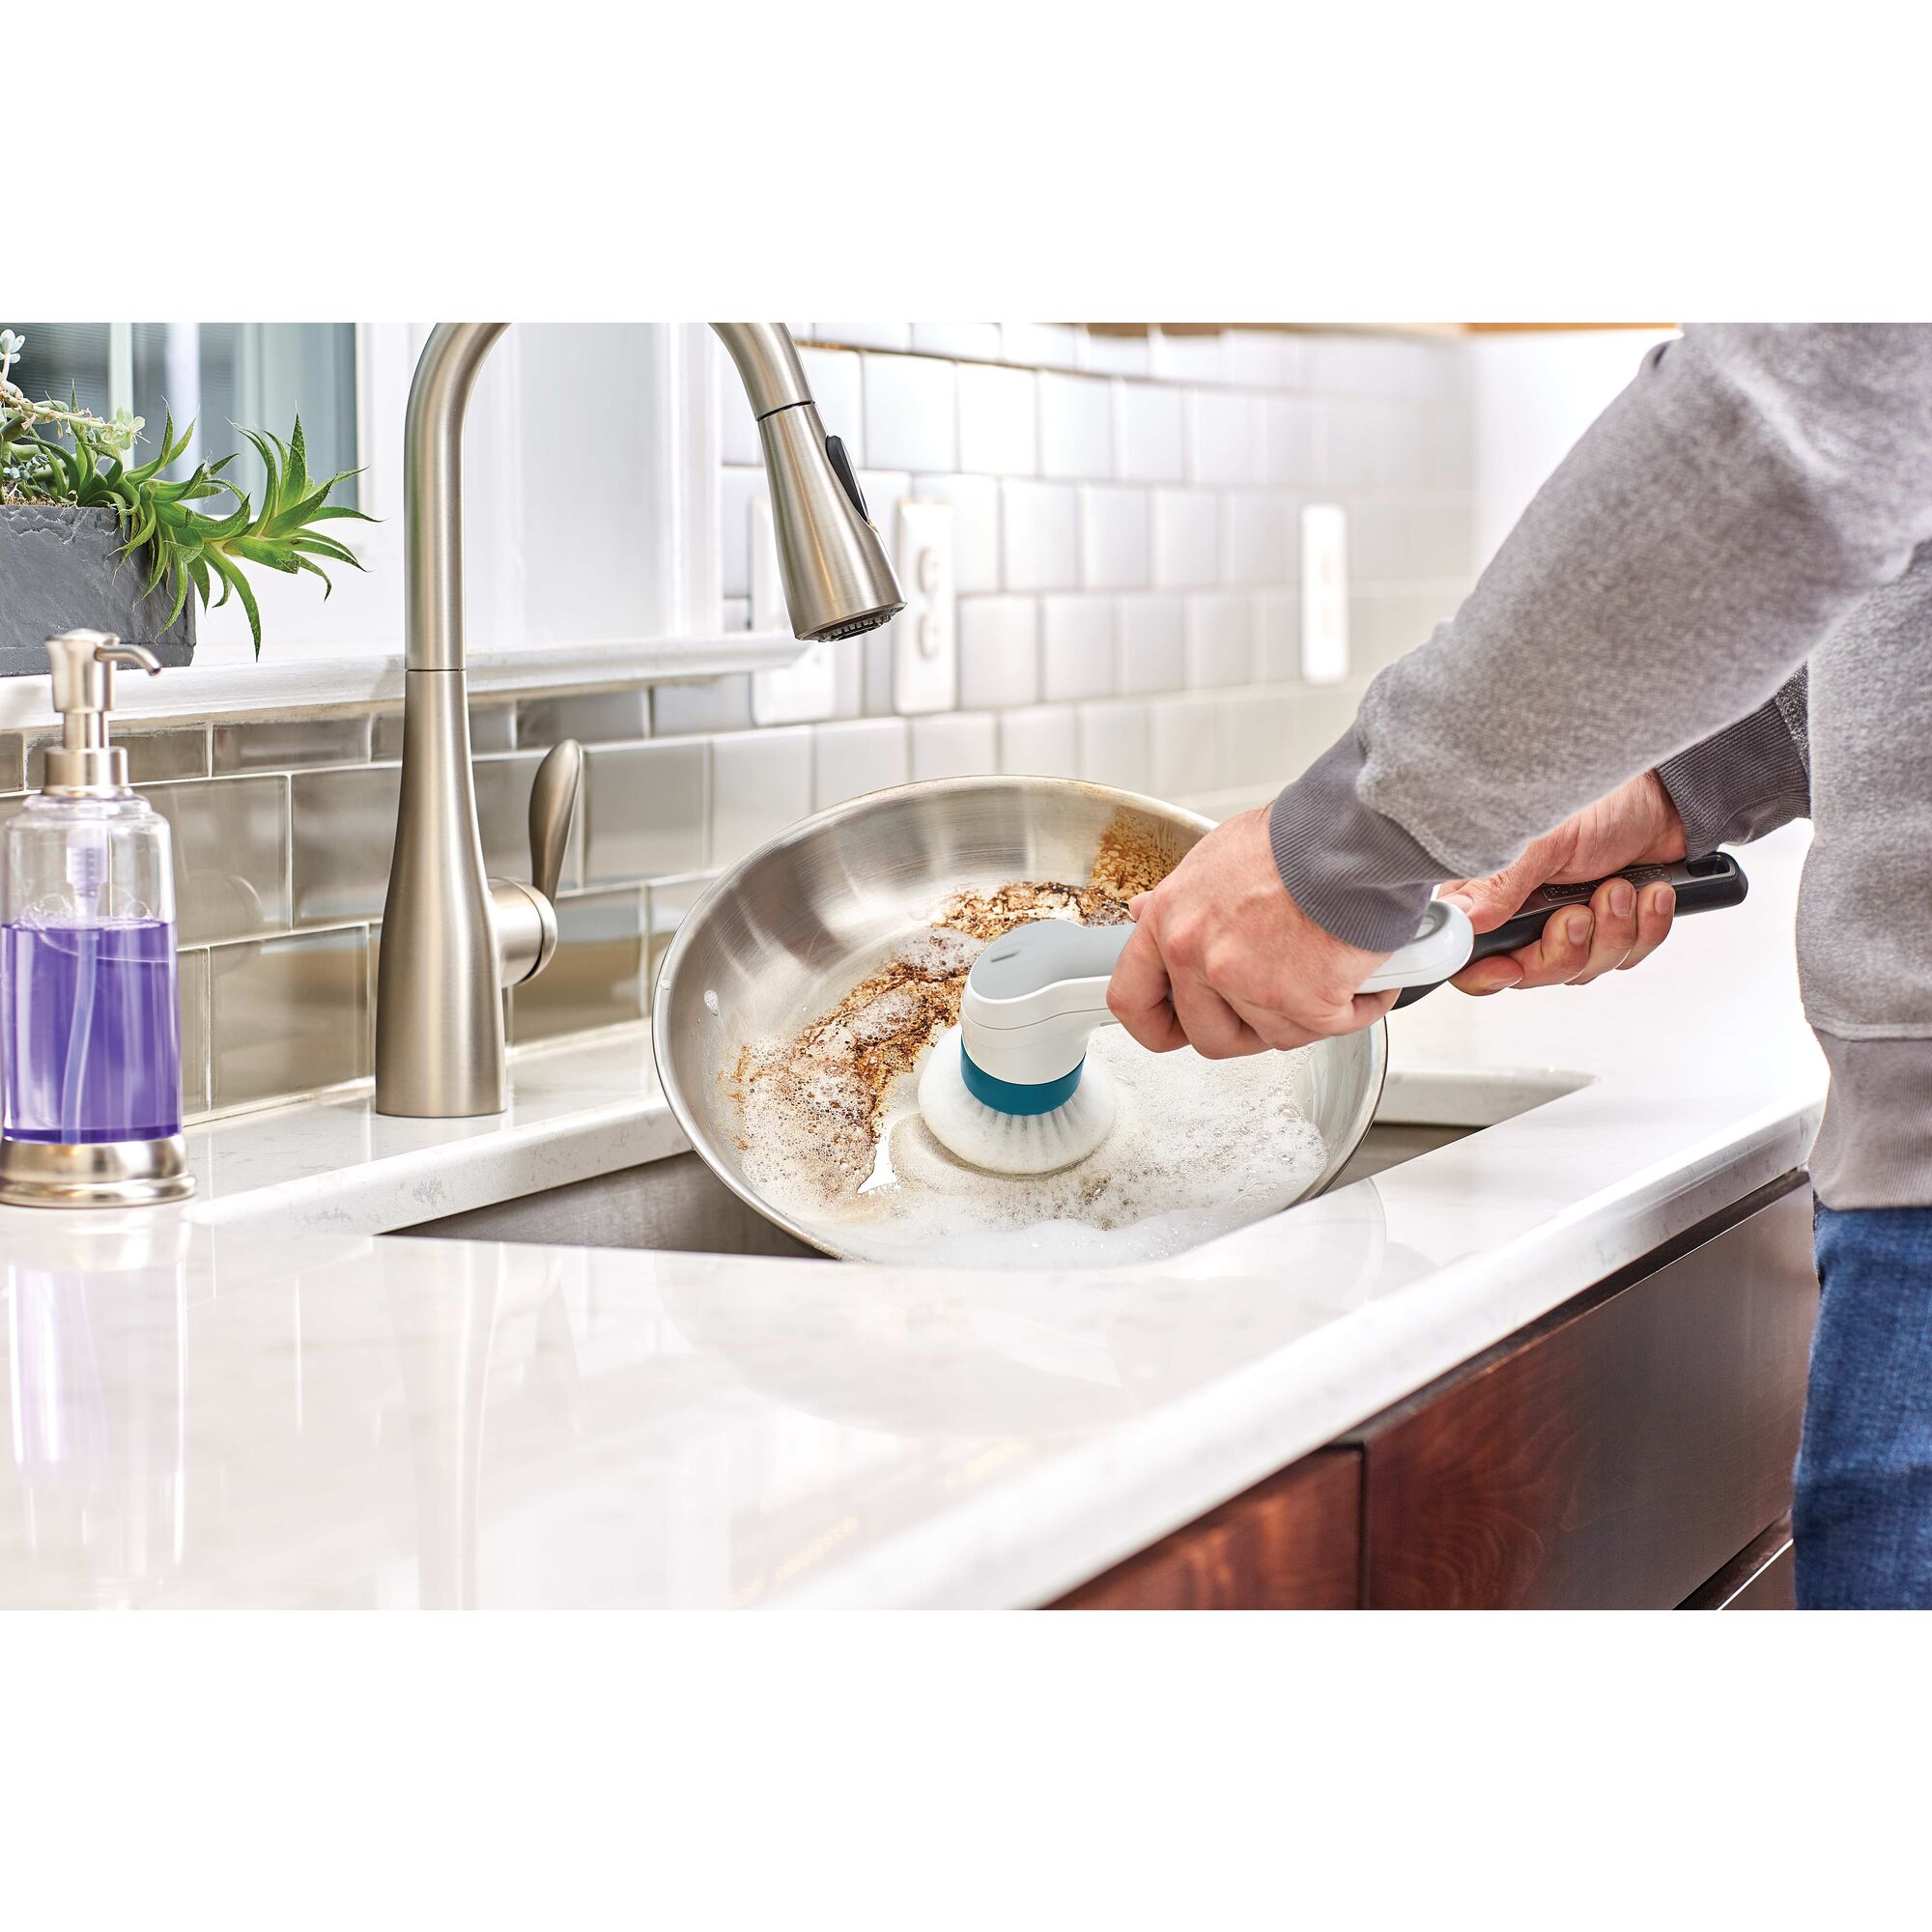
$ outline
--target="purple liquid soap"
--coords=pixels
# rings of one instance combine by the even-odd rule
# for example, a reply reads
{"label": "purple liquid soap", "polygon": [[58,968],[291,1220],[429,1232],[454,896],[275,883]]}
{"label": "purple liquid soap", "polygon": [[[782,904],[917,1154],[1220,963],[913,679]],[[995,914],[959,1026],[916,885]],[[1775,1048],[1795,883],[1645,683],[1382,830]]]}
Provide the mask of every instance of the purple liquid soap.
{"label": "purple liquid soap", "polygon": [[181,1131],[181,1097],[174,936],[171,923],[158,921],[109,921],[88,925],[0,924],[0,1068],[4,1069],[4,1132],[13,1139],[69,1144],[162,1138]]}

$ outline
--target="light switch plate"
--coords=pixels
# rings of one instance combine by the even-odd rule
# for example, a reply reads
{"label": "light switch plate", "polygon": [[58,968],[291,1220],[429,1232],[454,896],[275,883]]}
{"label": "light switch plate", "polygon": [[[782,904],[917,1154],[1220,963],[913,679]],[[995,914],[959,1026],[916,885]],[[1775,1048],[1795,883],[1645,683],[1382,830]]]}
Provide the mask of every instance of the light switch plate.
{"label": "light switch plate", "polygon": [[899,714],[923,714],[952,709],[956,701],[957,681],[956,578],[952,506],[947,502],[906,498],[899,503],[896,570],[905,604],[894,626],[894,705]]}
{"label": "light switch plate", "polygon": [[[791,665],[753,673],[752,681],[752,718],[759,725],[816,722],[831,718],[836,707],[836,662],[832,641],[821,639],[805,645]],[[760,495],[750,501],[750,618],[753,631],[790,631],[790,620],[784,602],[769,497]]]}
{"label": "light switch plate", "polygon": [[1301,511],[1301,671],[1308,683],[1333,683],[1349,676],[1350,657],[1346,511],[1338,504],[1306,504]]}

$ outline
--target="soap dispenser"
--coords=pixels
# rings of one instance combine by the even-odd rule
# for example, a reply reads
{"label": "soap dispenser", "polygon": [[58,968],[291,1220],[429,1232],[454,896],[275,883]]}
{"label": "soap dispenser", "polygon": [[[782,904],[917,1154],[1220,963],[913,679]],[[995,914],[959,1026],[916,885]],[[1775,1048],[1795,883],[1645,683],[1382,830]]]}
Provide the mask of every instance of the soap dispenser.
{"label": "soap dispenser", "polygon": [[75,631],[48,640],[54,709],[63,717],[63,740],[45,751],[43,788],[14,814],[0,848],[0,1202],[22,1206],[102,1207],[181,1200],[194,1190],[182,1130],[173,883],[168,825],[128,783],[126,752],[108,742],[115,666],[160,670],[153,653],[96,631]]}

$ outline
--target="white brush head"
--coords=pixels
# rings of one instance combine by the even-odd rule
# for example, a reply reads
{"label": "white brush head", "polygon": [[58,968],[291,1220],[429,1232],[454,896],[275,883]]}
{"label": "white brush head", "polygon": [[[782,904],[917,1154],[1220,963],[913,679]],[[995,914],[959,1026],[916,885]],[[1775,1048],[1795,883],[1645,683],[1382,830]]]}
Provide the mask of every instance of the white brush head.
{"label": "white brush head", "polygon": [[918,1084],[918,1104],[926,1127],[941,1144],[962,1161],[988,1172],[1019,1176],[1047,1175],[1072,1165],[1094,1152],[1112,1128],[1117,1108],[1113,1084],[1104,1067],[1089,1063],[1074,1093],[1063,1106],[1046,1113],[1023,1116],[1009,1114],[987,1106],[966,1089],[962,1072],[960,1029],[954,1025],[940,1037],[928,1055]]}

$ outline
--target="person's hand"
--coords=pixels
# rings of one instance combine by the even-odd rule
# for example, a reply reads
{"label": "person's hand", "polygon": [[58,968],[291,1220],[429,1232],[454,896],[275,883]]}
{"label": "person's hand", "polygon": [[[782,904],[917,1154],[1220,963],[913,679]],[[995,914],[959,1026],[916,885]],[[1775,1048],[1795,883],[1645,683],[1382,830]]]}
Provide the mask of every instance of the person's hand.
{"label": "person's hand", "polygon": [[[1586,881],[1635,864],[1666,862],[1687,857],[1683,825],[1669,796],[1654,772],[1646,772],[1577,813],[1548,835],[1533,841],[1514,864],[1488,877],[1446,882],[1438,895],[1463,906],[1478,933],[1492,930],[1516,912],[1532,892],[1544,883]],[[1512,953],[1473,962],[1452,983],[1469,994],[1589,981],[1605,972],[1634,967],[1667,938],[1675,909],[1675,893],[1666,885],[1650,885],[1638,895],[1628,881],[1610,880],[1584,905],[1552,912],[1538,941]]]}
{"label": "person's hand", "polygon": [[1108,992],[1108,1008],[1139,1043],[1156,1053],[1190,1045],[1207,1059],[1223,1059],[1297,1046],[1365,1027],[1386,1012],[1398,995],[1393,991],[1363,996],[1355,990],[1384,957],[1337,941],[1303,915],[1279,880],[1264,808],[1232,817],[1202,839],[1159,886],[1132,901],[1137,928],[1116,966]]}

